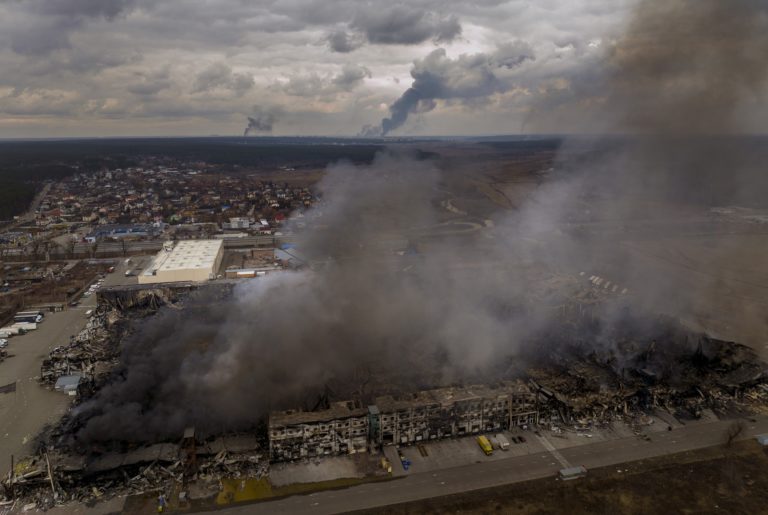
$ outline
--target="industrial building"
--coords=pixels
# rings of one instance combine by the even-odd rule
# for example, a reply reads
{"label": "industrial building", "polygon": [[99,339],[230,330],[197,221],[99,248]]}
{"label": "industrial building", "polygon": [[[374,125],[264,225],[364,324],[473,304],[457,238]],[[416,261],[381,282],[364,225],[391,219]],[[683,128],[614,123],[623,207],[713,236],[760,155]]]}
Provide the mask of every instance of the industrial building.
{"label": "industrial building", "polygon": [[269,426],[270,456],[272,461],[284,461],[313,456],[348,454],[367,451],[368,441],[368,410],[350,401],[333,403],[328,409],[311,412],[296,411],[292,410],[273,413],[270,417]]}
{"label": "industrial building", "polygon": [[397,400],[391,396],[378,397],[373,405],[364,408],[352,402],[336,402],[329,409],[311,412],[293,411],[272,413],[269,421],[270,457],[273,462],[327,455],[350,454],[390,444],[406,445],[423,441],[505,430],[514,427],[538,422],[537,396],[523,382],[508,382],[495,387],[481,385],[462,388],[444,388],[419,392]]}
{"label": "industrial building", "polygon": [[149,267],[137,276],[140,284],[175,282],[201,282],[216,278],[223,256],[223,240],[186,240],[175,242],[166,242]]}

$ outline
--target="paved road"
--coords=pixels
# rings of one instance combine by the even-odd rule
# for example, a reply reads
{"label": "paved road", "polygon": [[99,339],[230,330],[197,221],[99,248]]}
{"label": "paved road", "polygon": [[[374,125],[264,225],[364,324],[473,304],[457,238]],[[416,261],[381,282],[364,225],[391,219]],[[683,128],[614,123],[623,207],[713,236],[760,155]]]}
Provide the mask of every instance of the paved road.
{"label": "paved road", "polygon": [[[435,497],[539,478],[553,477],[562,466],[550,452],[539,452],[533,454],[408,476],[401,479],[370,483],[343,490],[321,492],[304,496],[294,496],[282,500],[232,507],[227,512],[240,513],[280,515],[281,514],[331,514]],[[724,435],[731,422],[720,421],[686,426],[668,432],[654,433],[650,442],[634,438],[628,438],[578,446],[558,451],[570,463],[585,466],[589,468],[619,464],[630,461],[717,445],[724,441]],[[755,423],[748,423],[744,438],[768,432],[768,417],[762,417]]]}
{"label": "paved road", "polygon": [[68,343],[70,336],[77,334],[86,324],[85,311],[95,306],[95,297],[89,297],[77,308],[57,313],[49,313],[36,330],[25,335],[12,337],[9,342],[8,352],[11,356],[0,364],[0,386],[15,382],[18,390],[14,393],[0,394],[0,473],[5,473],[9,469],[11,453],[17,457],[29,454],[32,450],[32,440],[47,423],[56,422],[66,411],[71,401],[69,396],[40,387],[36,379],[40,372],[41,362],[54,347]]}

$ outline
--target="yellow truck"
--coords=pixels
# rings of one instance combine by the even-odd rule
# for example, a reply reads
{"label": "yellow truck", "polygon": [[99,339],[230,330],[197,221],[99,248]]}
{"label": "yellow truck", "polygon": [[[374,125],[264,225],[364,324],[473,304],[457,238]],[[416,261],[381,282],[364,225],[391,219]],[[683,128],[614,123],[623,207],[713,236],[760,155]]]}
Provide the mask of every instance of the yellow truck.
{"label": "yellow truck", "polygon": [[477,442],[480,447],[487,456],[492,455],[493,451],[493,447],[491,443],[486,436],[482,435],[477,437]]}

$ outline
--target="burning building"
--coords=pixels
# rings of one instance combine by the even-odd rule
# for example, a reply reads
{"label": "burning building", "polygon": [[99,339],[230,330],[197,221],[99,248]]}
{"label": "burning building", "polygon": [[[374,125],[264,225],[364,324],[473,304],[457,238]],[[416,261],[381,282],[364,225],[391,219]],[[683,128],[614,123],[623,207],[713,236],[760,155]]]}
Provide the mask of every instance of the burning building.
{"label": "burning building", "polygon": [[308,412],[290,410],[271,414],[269,423],[270,456],[273,461],[278,461],[329,455],[351,454],[386,445],[407,445],[423,441],[462,436],[484,432],[506,430],[516,426],[535,424],[538,420],[537,396],[523,382],[506,382],[499,386],[476,385],[467,387],[451,387],[418,392],[404,397],[396,398],[390,395],[377,397],[374,404],[365,408],[353,401],[335,403],[325,410]]}
{"label": "burning building", "polygon": [[272,413],[269,422],[269,438],[270,456],[273,461],[279,461],[326,455],[351,454],[358,452],[365,452],[367,448],[369,427],[368,410],[352,402],[335,402],[327,409],[321,411],[307,412],[291,410]]}

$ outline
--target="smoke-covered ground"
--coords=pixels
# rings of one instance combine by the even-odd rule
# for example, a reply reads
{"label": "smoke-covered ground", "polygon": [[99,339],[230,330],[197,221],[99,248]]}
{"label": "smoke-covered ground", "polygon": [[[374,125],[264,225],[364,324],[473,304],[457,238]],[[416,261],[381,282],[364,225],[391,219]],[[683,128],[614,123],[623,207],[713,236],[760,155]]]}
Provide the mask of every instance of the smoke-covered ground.
{"label": "smoke-covered ground", "polygon": [[[497,217],[497,226],[474,237],[431,242],[429,252],[397,254],[391,251],[439,222],[442,171],[436,163],[393,151],[380,154],[370,166],[333,165],[317,188],[322,199],[314,220],[299,235],[298,251],[315,265],[311,269],[272,275],[239,285],[230,300],[213,304],[204,298],[193,299],[185,310],[164,310],[126,342],[119,377],[78,410],[84,425],[77,436],[83,441],[116,439],[147,440],[177,435],[189,424],[204,432],[250,428],[272,408],[297,406],[329,384],[364,384],[373,378],[406,388],[501,376],[519,371],[525,364],[513,359],[524,348],[528,354],[554,326],[567,328],[560,308],[575,292],[568,288],[548,287],[547,277],[592,266],[612,268],[616,281],[635,284],[629,308],[641,314],[661,308],[672,314],[688,312],[693,302],[719,295],[717,261],[701,273],[708,278],[681,296],[673,283],[641,266],[612,236],[634,230],[674,238],[678,212],[733,204],[763,206],[768,184],[762,166],[761,141],[739,136],[754,131],[749,106],[764,101],[768,39],[766,6],[759,1],[676,0],[668,2],[641,1],[625,35],[606,52],[599,97],[571,99],[575,103],[598,102],[599,119],[584,122],[613,135],[634,134],[634,138],[575,140],[566,145],[554,171],[519,209]],[[627,301],[607,304],[594,311],[606,333],[628,308]],[[609,348],[611,343],[596,334],[593,341]],[[498,266],[475,266],[481,260]]]}

